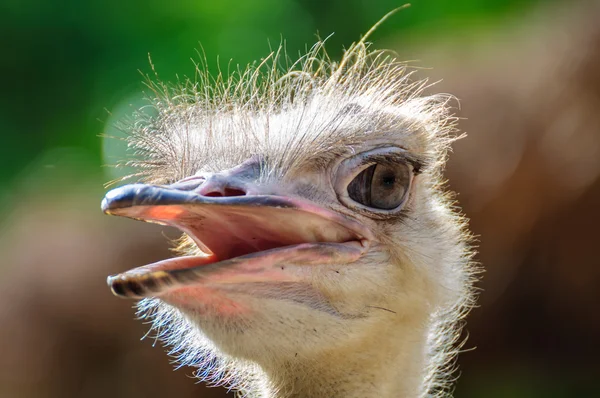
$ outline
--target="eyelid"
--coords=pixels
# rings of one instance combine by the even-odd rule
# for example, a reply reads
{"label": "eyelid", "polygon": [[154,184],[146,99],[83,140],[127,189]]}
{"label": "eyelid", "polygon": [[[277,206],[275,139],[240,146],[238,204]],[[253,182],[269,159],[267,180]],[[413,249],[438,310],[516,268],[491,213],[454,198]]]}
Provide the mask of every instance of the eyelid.
{"label": "eyelid", "polygon": [[405,162],[412,166],[412,170],[415,175],[418,174],[418,168],[420,168],[420,162],[416,160],[415,156],[404,149],[397,147],[386,147],[382,148],[378,148],[368,151],[356,154],[350,158],[343,160],[339,165],[336,173],[339,174],[341,172],[345,175],[344,171],[351,171],[356,175],[366,168],[373,164],[394,164],[400,162]]}
{"label": "eyelid", "polygon": [[397,151],[392,151],[377,153],[372,153],[372,151],[356,155],[357,163],[354,165],[348,164],[348,166],[360,167],[364,166],[363,169],[373,164],[393,165],[400,162],[406,163],[410,165],[414,175],[418,175],[420,172],[423,165],[423,162],[406,150],[399,148],[384,148],[387,149],[397,149]]}
{"label": "eyelid", "polygon": [[391,152],[386,154],[380,154],[368,155],[361,159],[360,166],[367,165],[377,164],[390,165],[395,164],[399,162],[403,162],[410,163],[407,158],[408,157],[403,155],[403,154]]}

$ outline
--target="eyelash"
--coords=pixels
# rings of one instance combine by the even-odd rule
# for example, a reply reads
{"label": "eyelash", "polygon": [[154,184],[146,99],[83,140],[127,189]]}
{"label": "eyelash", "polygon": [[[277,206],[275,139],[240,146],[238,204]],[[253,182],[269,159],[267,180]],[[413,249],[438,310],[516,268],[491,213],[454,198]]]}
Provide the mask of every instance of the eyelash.
{"label": "eyelash", "polygon": [[359,167],[363,168],[374,164],[393,165],[402,162],[410,164],[414,175],[418,175],[422,166],[422,162],[407,154],[399,153],[388,153],[384,154],[376,154],[367,156],[360,161]]}

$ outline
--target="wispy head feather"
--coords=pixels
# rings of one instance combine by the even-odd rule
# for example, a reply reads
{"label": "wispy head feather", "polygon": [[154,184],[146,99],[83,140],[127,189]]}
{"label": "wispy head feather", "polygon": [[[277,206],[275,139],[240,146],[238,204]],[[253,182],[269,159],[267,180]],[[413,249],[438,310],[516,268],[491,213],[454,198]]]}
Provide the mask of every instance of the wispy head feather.
{"label": "wispy head feather", "polygon": [[215,77],[200,64],[195,79],[172,85],[147,79],[153,94],[151,105],[156,112],[138,112],[128,126],[129,144],[135,155],[129,162],[147,182],[168,183],[204,171],[223,170],[259,153],[268,160],[264,178],[274,175],[281,177],[308,162],[318,162],[321,157],[339,156],[341,151],[350,152],[365,141],[387,136],[391,133],[402,137],[402,144],[423,157],[433,173],[444,163],[447,149],[453,138],[455,119],[449,112],[450,95],[422,96],[428,80],[411,80],[413,72],[390,51],[369,50],[369,43],[362,41],[349,46],[339,63],[331,60],[324,47],[324,41],[319,41],[303,56],[293,63],[281,46],[258,64],[253,64],[225,76],[220,71]]}

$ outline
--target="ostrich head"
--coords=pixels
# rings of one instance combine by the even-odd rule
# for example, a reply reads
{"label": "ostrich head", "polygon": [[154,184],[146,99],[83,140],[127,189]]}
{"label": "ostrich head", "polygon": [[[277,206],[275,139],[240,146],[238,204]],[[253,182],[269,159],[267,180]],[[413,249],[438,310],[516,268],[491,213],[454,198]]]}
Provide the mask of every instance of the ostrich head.
{"label": "ostrich head", "polygon": [[429,396],[442,394],[459,322],[470,302],[471,270],[466,226],[443,191],[440,177],[455,124],[444,96],[423,96],[424,82],[411,82],[405,66],[389,53],[370,51],[363,41],[349,47],[339,64],[328,59],[321,42],[297,62],[282,68],[287,59],[277,53],[257,66],[228,78],[200,73],[198,81],[176,88],[155,84],[154,117],[139,117],[130,128],[130,146],[136,149],[142,182],[110,190],[101,206],[106,213],[174,226],[185,232],[178,250],[182,256],[133,269],[107,279],[116,296],[139,299],[140,317],[152,320],[154,328],[182,364],[198,367],[197,375],[205,380],[229,385],[251,396]]}

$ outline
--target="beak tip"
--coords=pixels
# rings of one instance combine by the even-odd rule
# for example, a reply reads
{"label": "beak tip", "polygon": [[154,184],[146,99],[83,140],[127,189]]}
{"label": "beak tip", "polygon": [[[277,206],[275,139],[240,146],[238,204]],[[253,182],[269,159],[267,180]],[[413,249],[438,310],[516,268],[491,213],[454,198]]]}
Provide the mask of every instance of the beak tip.
{"label": "beak tip", "polygon": [[106,214],[110,214],[110,208],[109,210],[110,204],[106,197],[102,200],[101,204],[101,208],[102,212]]}
{"label": "beak tip", "polygon": [[113,275],[107,277],[107,283],[110,288],[112,293],[116,296],[121,298],[130,299],[139,299],[143,298],[143,288],[140,284],[133,280],[124,279],[119,275]]}
{"label": "beak tip", "polygon": [[139,184],[135,184],[131,185],[127,185],[113,189],[107,192],[101,203],[101,210],[106,214],[112,214],[112,210],[120,208],[132,206],[136,193],[140,191]]}
{"label": "beak tip", "polygon": [[112,276],[108,276],[106,282],[114,296],[122,297],[124,293],[121,288],[121,284],[115,283],[116,275],[110,275]]}

